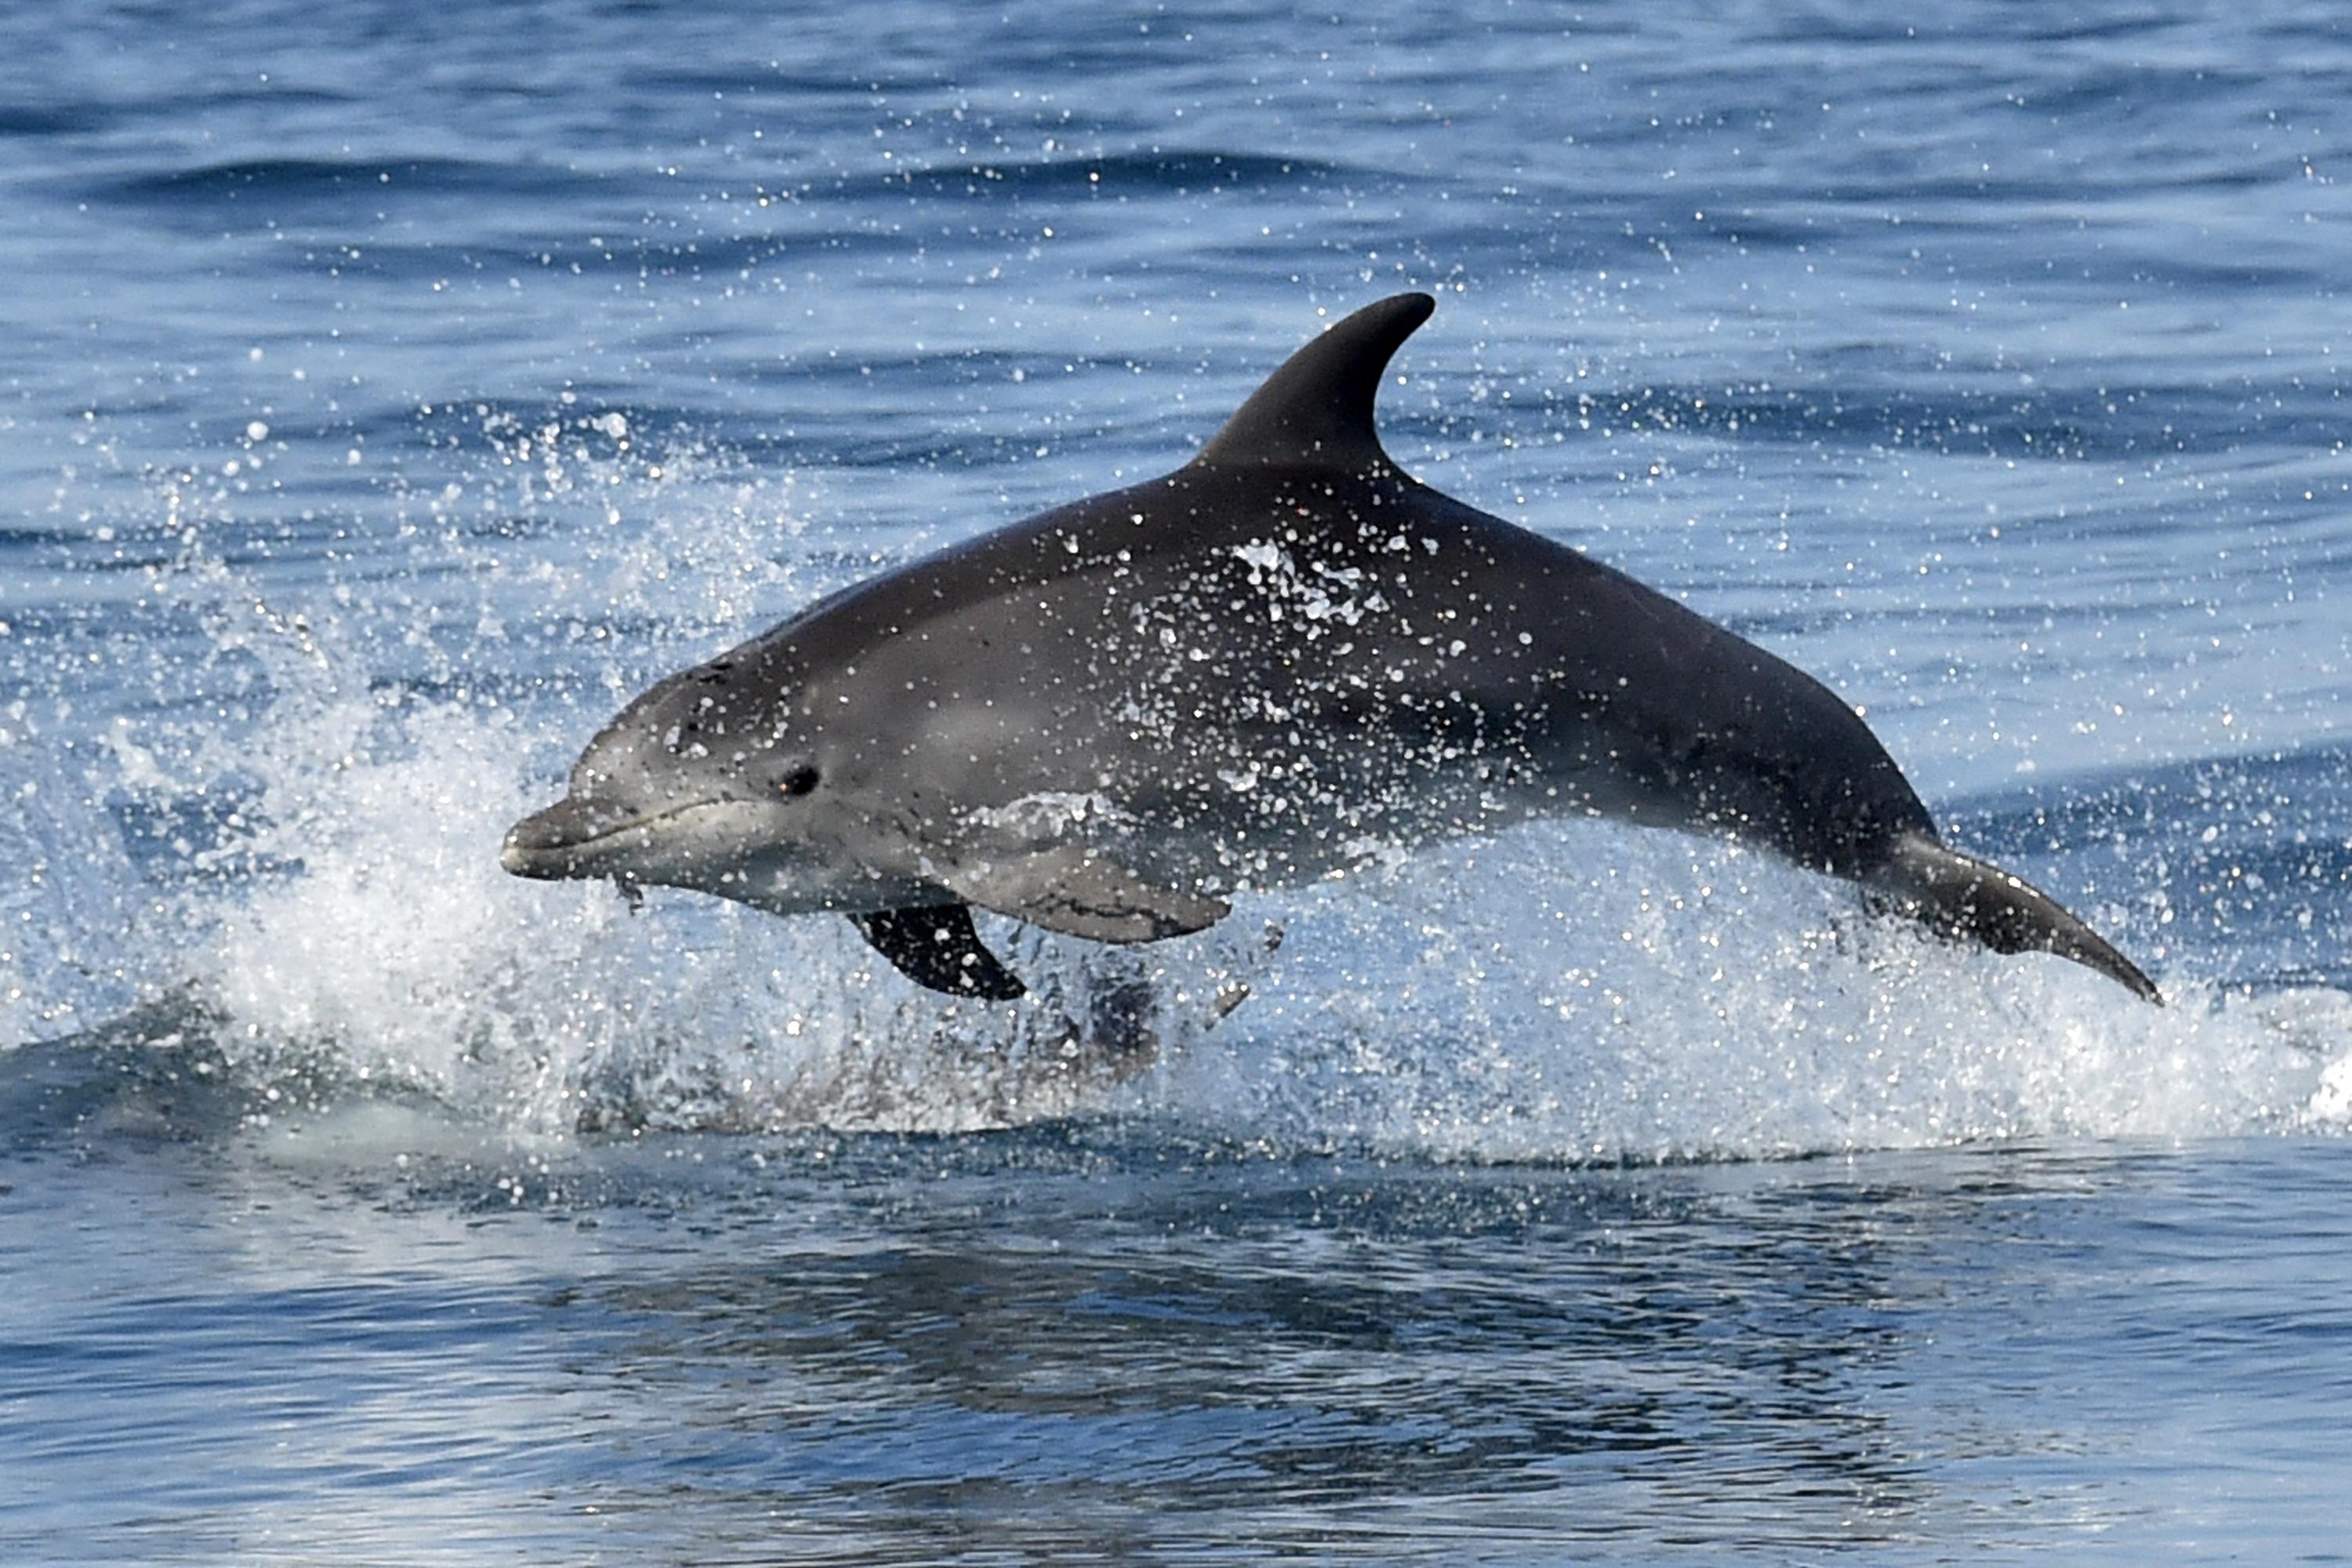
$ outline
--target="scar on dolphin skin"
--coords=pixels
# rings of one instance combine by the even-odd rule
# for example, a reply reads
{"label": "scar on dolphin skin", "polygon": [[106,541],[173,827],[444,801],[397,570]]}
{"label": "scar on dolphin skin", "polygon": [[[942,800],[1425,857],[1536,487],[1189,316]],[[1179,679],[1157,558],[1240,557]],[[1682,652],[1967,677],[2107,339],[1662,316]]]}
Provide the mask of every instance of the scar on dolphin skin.
{"label": "scar on dolphin skin", "polygon": [[1046,511],[877,576],[645,691],[588,743],[563,798],[511,828],[501,858],[515,875],[693,888],[781,914],[838,911],[908,978],[948,994],[1008,1001],[1024,987],[975,934],[972,907],[1108,943],[1155,941],[1213,925],[1239,890],[1303,885],[1413,846],[1544,816],[1595,816],[1738,840],[1864,888],[1874,904],[2001,952],[2052,952],[2161,1003],[2152,981],[2088,926],[2017,876],[1948,847],[1897,765],[1852,707],[1803,671],[1606,564],[1438,492],[1404,473],[1380,444],[1373,405],[1388,362],[1435,308],[1430,295],[1406,292],[1359,310],[1293,354],[1188,463],[1163,476]]}

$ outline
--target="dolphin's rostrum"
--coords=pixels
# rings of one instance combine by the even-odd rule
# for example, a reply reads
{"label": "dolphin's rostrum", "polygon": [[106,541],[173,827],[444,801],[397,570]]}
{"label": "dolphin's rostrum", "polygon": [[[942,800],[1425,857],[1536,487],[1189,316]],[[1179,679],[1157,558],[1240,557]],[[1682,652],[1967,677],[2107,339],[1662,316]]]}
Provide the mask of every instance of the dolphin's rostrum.
{"label": "dolphin's rostrum", "polygon": [[691,887],[779,913],[842,911],[900,972],[936,990],[1003,1000],[1024,987],[977,940],[971,905],[1104,942],[1150,942],[1213,925],[1241,889],[1297,885],[1343,872],[1383,850],[1543,816],[1591,816],[1738,838],[1864,888],[1932,928],[2007,952],[2048,950],[2160,1001],[2151,981],[2096,933],[2022,879],[1945,846],[1916,793],[1853,708],[1794,667],[1602,563],[1431,489],[1402,472],[1379,444],[1373,402],[1388,361],[1435,305],[1411,292],[1361,309],[1295,353],[1189,463],[1169,475],[1045,512],[855,586],[637,697],[585,749],[563,799],[512,828],[502,858],[515,874]]}

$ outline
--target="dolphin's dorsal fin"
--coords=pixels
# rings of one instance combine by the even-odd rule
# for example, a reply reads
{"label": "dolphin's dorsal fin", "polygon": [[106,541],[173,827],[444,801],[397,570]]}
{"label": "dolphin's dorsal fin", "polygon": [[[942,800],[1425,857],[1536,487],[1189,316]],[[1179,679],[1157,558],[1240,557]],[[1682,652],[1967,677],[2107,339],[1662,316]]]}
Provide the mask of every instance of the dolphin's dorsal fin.
{"label": "dolphin's dorsal fin", "polygon": [[1389,463],[1376,433],[1374,405],[1382,374],[1396,350],[1433,313],[1436,301],[1426,293],[1412,292],[1394,296],[1353,312],[1296,353],[1251,396],[1199,453],[1195,462],[1212,467],[1328,465],[1356,470]]}

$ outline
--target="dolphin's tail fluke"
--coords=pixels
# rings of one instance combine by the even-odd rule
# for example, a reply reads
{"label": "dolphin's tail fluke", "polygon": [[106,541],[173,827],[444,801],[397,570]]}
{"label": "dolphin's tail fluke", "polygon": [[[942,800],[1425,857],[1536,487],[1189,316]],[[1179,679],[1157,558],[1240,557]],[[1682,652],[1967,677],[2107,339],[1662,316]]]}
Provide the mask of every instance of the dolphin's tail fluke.
{"label": "dolphin's tail fluke", "polygon": [[2037,950],[2055,953],[2111,977],[2147,1001],[2162,1005],[2163,997],[2146,974],[2095,931],[2042,891],[2002,868],[1955,850],[1924,833],[1903,834],[1885,863],[1864,878],[1865,885],[1921,922],[1948,935],[1965,936],[2004,954]]}

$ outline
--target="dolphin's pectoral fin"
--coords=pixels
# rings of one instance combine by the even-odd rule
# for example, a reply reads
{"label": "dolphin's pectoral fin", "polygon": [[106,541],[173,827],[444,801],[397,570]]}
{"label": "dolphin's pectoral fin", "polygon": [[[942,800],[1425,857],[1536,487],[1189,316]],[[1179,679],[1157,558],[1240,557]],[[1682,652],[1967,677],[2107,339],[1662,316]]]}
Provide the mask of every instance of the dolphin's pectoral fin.
{"label": "dolphin's pectoral fin", "polygon": [[1220,899],[1154,885],[1094,850],[1073,846],[961,867],[942,879],[952,890],[972,903],[1055,931],[1111,943],[1134,943],[1188,934],[1209,927],[1230,912],[1230,905]]}
{"label": "dolphin's pectoral fin", "polygon": [[949,994],[1006,1002],[1024,994],[1026,985],[980,942],[969,906],[958,903],[852,914],[850,918],[862,935],[902,974],[926,987]]}

